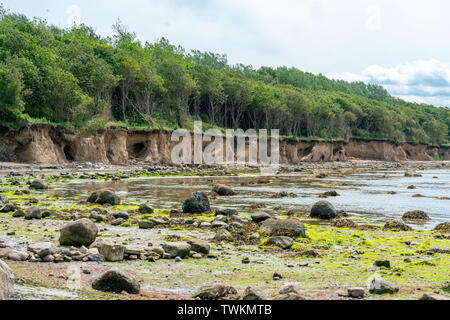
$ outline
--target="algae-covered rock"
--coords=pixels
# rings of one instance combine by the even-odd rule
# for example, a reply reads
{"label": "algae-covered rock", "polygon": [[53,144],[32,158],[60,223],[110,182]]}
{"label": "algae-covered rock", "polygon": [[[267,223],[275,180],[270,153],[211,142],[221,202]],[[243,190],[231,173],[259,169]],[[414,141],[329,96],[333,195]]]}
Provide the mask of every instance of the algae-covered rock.
{"label": "algae-covered rock", "polygon": [[94,203],[102,205],[106,204],[115,205],[119,205],[121,201],[120,199],[113,191],[109,190],[99,190],[101,191],[96,191],[91,194],[87,201],[91,203]]}
{"label": "algae-covered rock", "polygon": [[337,214],[336,210],[332,204],[330,202],[326,201],[319,201],[312,207],[311,212],[310,214],[311,218],[317,218],[321,219],[328,220],[336,218]]}
{"label": "algae-covered rock", "polygon": [[184,213],[195,214],[199,214],[210,211],[210,203],[207,195],[203,192],[195,192],[187,199],[186,199],[183,205],[183,211]]}
{"label": "algae-covered rock", "polygon": [[96,238],[98,233],[98,229],[96,225],[89,219],[84,218],[73,222],[69,223],[64,226],[60,231],[60,236],[59,241],[61,245],[74,246],[90,246],[94,242]]}

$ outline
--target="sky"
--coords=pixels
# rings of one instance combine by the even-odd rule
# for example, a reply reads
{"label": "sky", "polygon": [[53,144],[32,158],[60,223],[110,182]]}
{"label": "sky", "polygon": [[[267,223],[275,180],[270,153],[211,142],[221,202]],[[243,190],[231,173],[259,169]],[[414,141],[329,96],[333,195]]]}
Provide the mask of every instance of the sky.
{"label": "sky", "polygon": [[227,54],[230,64],[241,63],[257,68],[261,66],[281,66],[296,67],[304,71],[323,74],[331,78],[372,83],[382,85],[393,95],[409,101],[450,107],[450,39],[448,35],[450,28],[450,1],[444,0],[193,0],[0,0],[6,8],[30,17],[45,18],[50,24],[66,27],[82,23],[92,26],[102,36],[112,35],[112,25],[119,19],[143,41],[153,42],[163,37],[190,50],[199,50]]}

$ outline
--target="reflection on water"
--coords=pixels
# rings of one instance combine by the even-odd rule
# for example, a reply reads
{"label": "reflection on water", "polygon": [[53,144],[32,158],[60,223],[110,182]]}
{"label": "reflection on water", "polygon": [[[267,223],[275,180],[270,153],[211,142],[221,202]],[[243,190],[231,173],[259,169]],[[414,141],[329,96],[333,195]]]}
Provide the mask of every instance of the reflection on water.
{"label": "reflection on water", "polygon": [[[90,191],[102,188],[109,188],[114,190],[125,200],[129,202],[138,201],[149,201],[156,207],[161,208],[179,206],[194,191],[210,191],[213,184],[222,183],[230,185],[238,192],[238,196],[227,198],[219,198],[211,201],[213,206],[232,206],[244,213],[251,203],[265,203],[268,208],[280,207],[284,210],[293,209],[308,211],[315,202],[319,201],[318,195],[326,191],[335,190],[339,193],[340,197],[328,198],[339,210],[344,210],[353,215],[360,215],[379,223],[394,218],[399,220],[405,212],[415,210],[422,210],[428,213],[433,221],[419,227],[424,228],[432,228],[439,223],[448,221],[450,216],[450,200],[440,200],[429,198],[414,198],[413,195],[419,194],[429,197],[450,197],[450,170],[429,170],[421,171],[422,177],[409,178],[404,176],[404,171],[376,171],[368,173],[348,175],[344,177],[323,179],[316,179],[300,175],[268,177],[231,177],[139,178],[115,182],[75,180],[69,183],[53,184],[54,194],[69,198],[74,196],[87,197]],[[272,194],[284,191],[296,194],[296,198],[272,199]],[[407,190],[409,185],[414,185],[417,189]],[[386,194],[393,191],[396,194]]]}

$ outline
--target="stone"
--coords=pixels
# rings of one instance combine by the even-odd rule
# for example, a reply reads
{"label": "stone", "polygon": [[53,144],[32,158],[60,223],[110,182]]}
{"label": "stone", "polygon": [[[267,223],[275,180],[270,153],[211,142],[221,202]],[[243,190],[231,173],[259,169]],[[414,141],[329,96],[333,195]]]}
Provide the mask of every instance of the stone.
{"label": "stone", "polygon": [[290,237],[294,239],[301,238],[306,238],[306,230],[304,224],[300,221],[293,218],[287,219],[270,219],[263,222],[260,228],[261,232],[266,234],[271,237],[280,236]]}
{"label": "stone", "polygon": [[53,255],[61,253],[61,249],[54,244],[50,242],[39,242],[28,246],[27,250],[35,254],[39,257],[42,258],[49,255]]}
{"label": "stone", "polygon": [[249,237],[249,239],[251,242],[259,244],[260,240],[261,242],[261,238],[260,234],[255,232],[256,233],[252,233]]}
{"label": "stone", "polygon": [[412,231],[413,229],[404,223],[399,221],[390,221],[386,223],[383,228],[384,231]]}
{"label": "stone", "polygon": [[103,255],[99,254],[89,254],[88,256],[88,260],[91,262],[103,262],[105,261],[105,257]]}
{"label": "stone", "polygon": [[284,286],[279,290],[279,294],[298,293],[297,292],[294,285],[291,285],[289,284]]}
{"label": "stone", "polygon": [[182,262],[182,258],[180,257],[176,257],[175,260],[176,263],[178,263]]}
{"label": "stone", "polygon": [[124,258],[125,250],[125,246],[116,244],[113,240],[109,239],[105,239],[101,238],[102,239],[97,239],[92,245],[91,243],[90,249],[98,249],[98,253],[102,255],[106,261],[113,262],[118,262],[123,260]]}
{"label": "stone", "polygon": [[11,296],[13,292],[14,288],[14,276],[12,271],[7,264],[0,260],[0,300],[8,300]]}
{"label": "stone", "polygon": [[81,245],[89,246],[94,242],[96,238],[98,233],[98,229],[96,225],[89,219],[84,218],[73,222],[71,222],[65,225],[60,231],[60,236],[59,241],[61,245],[66,246],[83,246]]}
{"label": "stone", "polygon": [[161,257],[163,257],[165,254],[165,252],[163,248],[161,247],[152,247],[147,251],[152,252],[154,252],[155,253]]}
{"label": "stone", "polygon": [[115,219],[119,219],[128,220],[129,218],[129,214],[127,212],[121,211],[119,212],[113,213],[112,215]]}
{"label": "stone", "polygon": [[259,293],[253,288],[249,286],[245,290],[242,297],[242,300],[251,301],[261,301],[266,300],[261,293]]}
{"label": "stone", "polygon": [[209,254],[210,250],[210,246],[208,242],[202,240],[194,239],[187,242],[191,246],[191,250],[196,252],[198,253],[207,254],[205,255]]}
{"label": "stone", "polygon": [[286,294],[280,294],[274,297],[273,300],[278,301],[282,300],[289,301],[293,301],[306,300],[305,298],[296,293],[288,293]]}
{"label": "stone", "polygon": [[407,212],[403,215],[402,219],[405,221],[429,221],[432,219],[423,211],[418,210],[414,211]]}
{"label": "stone", "polygon": [[195,192],[187,199],[186,199],[183,205],[183,211],[184,213],[193,214],[199,214],[210,211],[210,205],[208,197],[204,192]]}
{"label": "stone", "polygon": [[20,251],[13,250],[9,250],[6,256],[7,256],[8,259],[12,261],[26,261],[30,257],[29,253]]}
{"label": "stone", "polygon": [[6,204],[1,208],[0,212],[5,213],[13,212],[13,211],[17,210],[17,209],[16,205],[8,203]]}
{"label": "stone", "polygon": [[140,229],[151,229],[155,227],[156,225],[153,221],[143,220],[139,221],[138,220],[138,225]]}
{"label": "stone", "polygon": [[216,284],[214,285],[210,285],[202,286],[199,290],[194,296],[194,298],[198,298],[202,300],[220,300],[228,297],[237,295],[237,292],[235,288],[229,285],[220,284]]}
{"label": "stone", "polygon": [[217,208],[215,211],[215,215],[218,216],[225,216],[227,217],[236,216],[238,215],[238,211],[234,209],[224,208]]}
{"label": "stone", "polygon": [[48,255],[42,258],[43,262],[49,263],[54,262],[55,259],[53,255]]}
{"label": "stone", "polygon": [[271,219],[271,217],[268,213],[262,212],[257,212],[255,213],[251,213],[250,216],[253,222],[258,223],[262,222],[266,220]]}
{"label": "stone", "polygon": [[111,225],[115,226],[119,226],[126,222],[127,221],[122,218],[120,218],[113,220],[111,223]]}
{"label": "stone", "polygon": [[165,243],[161,245],[164,251],[167,255],[169,259],[173,259],[177,257],[183,258],[188,257],[191,249],[191,247],[188,243],[182,242],[172,242],[168,243]]}
{"label": "stone", "polygon": [[119,205],[121,201],[120,199],[113,191],[109,190],[99,190],[101,191],[97,191],[93,192],[87,200],[88,202],[102,205],[106,204],[115,205]]}
{"label": "stone", "polygon": [[141,204],[139,207],[139,213],[144,214],[150,214],[154,213],[154,209],[148,204]]}
{"label": "stone", "polygon": [[140,285],[138,281],[132,276],[122,271],[113,269],[105,272],[97,279],[96,279],[92,285],[93,289],[106,292],[111,292],[120,293],[124,291],[130,294],[138,294],[140,291]]}
{"label": "stone", "polygon": [[434,231],[446,233],[450,233],[450,222],[447,222],[440,224],[436,226],[433,230]]}
{"label": "stone", "polygon": [[42,214],[39,208],[35,206],[33,206],[28,208],[27,209],[25,215],[25,219],[28,220],[36,219],[40,219],[42,218]]}
{"label": "stone", "polygon": [[283,236],[277,236],[275,237],[270,237],[267,241],[265,245],[268,246],[275,246],[284,249],[289,249],[293,246],[294,242],[292,238],[287,237]]}
{"label": "stone", "polygon": [[368,288],[370,293],[375,294],[387,294],[385,293],[392,294],[396,293],[400,290],[399,289],[398,287],[386,281],[379,276],[377,275],[373,275],[375,276],[370,277],[368,281]]}
{"label": "stone", "polygon": [[389,269],[391,266],[390,261],[388,260],[378,260],[376,261],[375,261],[374,265],[380,267],[384,267]]}
{"label": "stone", "polygon": [[323,193],[323,196],[328,197],[337,197],[340,195],[335,191],[331,191]]}
{"label": "stone", "polygon": [[230,187],[223,185],[215,185],[213,188],[213,192],[217,193],[220,196],[234,196],[235,194],[235,193]]}
{"label": "stone", "polygon": [[46,181],[41,179],[37,179],[33,181],[32,181],[29,187],[33,189],[40,190],[48,189],[48,185]]}
{"label": "stone", "polygon": [[224,222],[220,221],[216,221],[218,220],[211,222],[211,227],[215,229],[222,228],[228,229],[228,224]]}
{"label": "stone", "polygon": [[230,242],[234,240],[232,234],[228,231],[224,229],[219,229],[216,233],[214,240],[218,242]]}
{"label": "stone", "polygon": [[20,209],[16,210],[13,214],[12,217],[16,218],[25,217],[25,213]]}
{"label": "stone", "polygon": [[311,218],[316,218],[321,219],[328,220],[336,218],[337,214],[336,210],[332,204],[330,202],[326,201],[319,201],[312,207],[310,215]]}
{"label": "stone", "polygon": [[424,301],[431,300],[435,300],[446,301],[450,300],[450,297],[441,295],[434,293],[426,293],[419,299]]}
{"label": "stone", "polygon": [[348,296],[352,298],[363,298],[365,295],[365,289],[360,287],[351,287],[353,288],[348,288],[347,293],[348,291]]}
{"label": "stone", "polygon": [[356,226],[358,225],[354,222],[348,219],[335,219],[337,220],[333,220],[332,225],[333,227],[340,228],[347,228],[349,229],[358,227]]}

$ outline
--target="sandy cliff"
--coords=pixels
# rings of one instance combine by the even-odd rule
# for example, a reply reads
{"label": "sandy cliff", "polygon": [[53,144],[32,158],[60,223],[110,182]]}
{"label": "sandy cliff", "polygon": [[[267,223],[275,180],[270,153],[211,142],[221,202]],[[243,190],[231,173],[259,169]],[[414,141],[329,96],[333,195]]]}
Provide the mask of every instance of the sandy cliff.
{"label": "sandy cliff", "polygon": [[[126,165],[136,161],[158,164],[171,164],[171,151],[178,142],[171,142],[171,132],[155,130],[151,131],[129,131],[113,129],[103,130],[91,136],[87,137],[73,135],[61,126],[41,125],[32,125],[19,129],[12,129],[5,127],[0,127],[0,160],[6,161],[53,165],[71,162],[98,162],[114,165]],[[344,161],[356,159],[363,160],[406,161],[432,161],[437,158],[450,160],[450,147],[431,147],[426,145],[405,143],[398,144],[394,142],[353,140],[347,142],[326,142],[320,141],[300,142],[286,139],[280,141],[280,161],[284,164],[296,164],[301,162]],[[209,144],[204,142],[203,149]]]}

